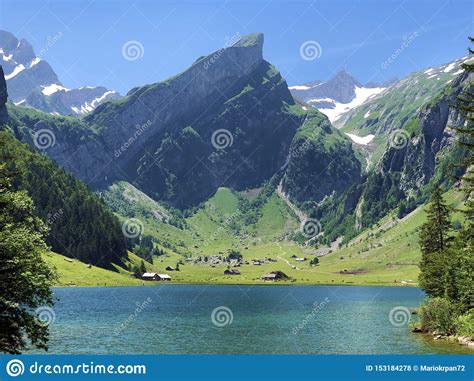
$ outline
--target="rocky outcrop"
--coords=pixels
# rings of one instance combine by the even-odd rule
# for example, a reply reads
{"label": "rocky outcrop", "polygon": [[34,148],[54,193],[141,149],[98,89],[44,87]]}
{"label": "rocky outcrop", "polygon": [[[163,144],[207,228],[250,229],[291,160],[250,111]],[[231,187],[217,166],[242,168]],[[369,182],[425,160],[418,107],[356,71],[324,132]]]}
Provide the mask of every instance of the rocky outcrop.
{"label": "rocky outcrop", "polygon": [[360,181],[361,175],[361,165],[355,155],[350,141],[337,130],[332,127],[327,118],[318,112],[308,116],[291,143],[287,166],[282,184],[283,191],[292,199],[300,203],[309,200],[318,202],[335,193],[341,193]]}
{"label": "rocky outcrop", "polygon": [[290,88],[293,95],[299,100],[306,102],[310,101],[312,99],[323,99],[328,98],[341,103],[348,103],[354,99],[355,95],[355,87],[362,87],[362,85],[348,73],[344,70],[341,70],[326,82],[316,81],[300,86],[295,86]]}
{"label": "rocky outcrop", "polygon": [[465,122],[456,108],[451,107],[462,88],[466,85],[467,73],[457,78],[445,94],[421,109],[406,129],[393,132],[389,139],[389,144],[375,171],[383,176],[390,173],[400,173],[398,188],[408,197],[413,196],[415,192],[428,183],[433,176],[446,148],[453,145],[455,131],[448,127],[459,127]]}

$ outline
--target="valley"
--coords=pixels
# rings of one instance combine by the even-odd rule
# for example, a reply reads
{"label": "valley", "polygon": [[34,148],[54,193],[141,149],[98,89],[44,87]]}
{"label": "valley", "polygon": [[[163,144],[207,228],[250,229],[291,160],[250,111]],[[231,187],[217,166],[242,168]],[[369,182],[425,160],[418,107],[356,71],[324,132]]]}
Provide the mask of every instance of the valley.
{"label": "valley", "polygon": [[[213,54],[199,58],[187,70],[165,81],[132,89],[123,97],[98,103],[78,118],[30,105],[6,102],[3,128],[8,148],[3,155],[12,170],[16,170],[10,157],[13,151],[18,159],[31,155],[43,172],[62,178],[61,167],[76,178],[61,180],[71,188],[69,195],[38,180],[25,162],[25,178],[15,186],[33,194],[39,216],[46,219],[60,210],[60,216],[50,224],[51,232],[48,242],[54,250],[44,258],[58,269],[60,286],[101,286],[157,284],[140,279],[143,272],[170,275],[172,283],[275,284],[416,285],[420,258],[419,229],[425,221],[425,209],[430,187],[440,180],[452,208],[462,205],[462,198],[448,172],[452,162],[465,153],[455,145],[451,126],[462,126],[464,117],[447,106],[464,89],[473,85],[460,68],[465,58],[385,83],[363,85],[343,70],[326,82],[320,81],[289,87],[279,71],[263,58],[264,34],[257,33],[245,36],[219,52],[218,59],[212,59]],[[31,45],[3,31],[3,57],[27,57],[37,63]],[[81,233],[75,238],[68,233],[75,228],[63,222],[79,214],[90,214],[94,204],[104,212],[95,223],[84,218],[77,227]],[[54,85],[55,93],[67,92],[53,74],[42,79],[43,94]],[[14,75],[6,73],[6,92],[16,94]],[[278,281],[265,281],[261,278],[276,271],[284,274]],[[49,145],[39,145],[39,133],[48,132]],[[80,199],[92,200],[90,205],[79,211],[76,206]],[[456,211],[452,222],[461,225],[463,218]],[[19,142],[26,143],[39,154],[29,153]],[[106,230],[110,244],[98,243]],[[38,75],[26,69],[22,75]]]}
{"label": "valley", "polygon": [[[400,220],[394,215],[390,215],[337,250],[321,256],[320,250],[310,246],[302,246],[289,239],[292,233],[299,230],[299,223],[294,212],[274,192],[262,208],[262,214],[256,223],[241,230],[237,229],[245,220],[245,215],[238,210],[238,196],[226,188],[221,188],[191,217],[184,219],[186,227],[184,231],[164,222],[156,222],[155,215],[149,216],[150,211],[158,210],[159,206],[128,184],[121,183],[113,186],[106,198],[111,205],[119,205],[125,194],[135,200],[133,215],[144,223],[142,234],[151,236],[158,242],[166,242],[166,246],[157,244],[166,254],[153,257],[153,263],[145,261],[146,272],[165,273],[172,277],[172,283],[193,284],[248,284],[252,285],[293,284],[416,286],[420,256],[418,244],[420,227],[426,220],[424,206],[419,207]],[[96,269],[94,273],[79,261],[75,267],[81,270],[75,274],[72,265],[63,256],[55,255],[48,261],[55,265],[61,276],[58,286],[93,286],[156,285],[162,282],[145,282],[133,278],[127,268],[117,267],[119,274],[109,270]],[[230,249],[240,252],[244,258],[238,267],[233,268],[239,270],[240,275],[227,275],[223,273],[231,264],[221,260],[228,255]],[[453,216],[453,222],[464,219],[461,212],[462,194],[453,191],[446,194],[449,205],[458,211]],[[283,271],[290,279],[274,282],[262,281],[261,276],[276,270]],[[140,264],[141,258],[129,252],[129,263],[135,265]],[[179,271],[167,271],[166,267],[171,266],[175,268],[179,262]],[[310,262],[316,256],[319,260],[319,265],[311,266]],[[295,258],[307,258],[300,262]],[[252,260],[259,261],[258,265],[253,264]],[[223,223],[232,220],[232,225]],[[276,262],[268,262],[269,257]]]}

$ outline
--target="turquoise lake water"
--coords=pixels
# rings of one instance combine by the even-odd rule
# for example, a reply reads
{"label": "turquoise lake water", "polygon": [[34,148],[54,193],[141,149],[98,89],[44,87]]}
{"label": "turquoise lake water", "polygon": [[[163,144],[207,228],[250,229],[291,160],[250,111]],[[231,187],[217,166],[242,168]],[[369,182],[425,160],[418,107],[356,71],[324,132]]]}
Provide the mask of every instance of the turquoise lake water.
{"label": "turquoise lake water", "polygon": [[467,349],[458,345],[435,342],[422,335],[411,333],[406,323],[415,317],[405,313],[406,309],[418,306],[425,296],[418,288],[398,287],[293,286],[181,285],[162,284],[158,286],[129,287],[63,288],[54,290],[58,301],[54,307],[55,319],[51,326],[50,353],[64,354],[384,354],[469,353]]}

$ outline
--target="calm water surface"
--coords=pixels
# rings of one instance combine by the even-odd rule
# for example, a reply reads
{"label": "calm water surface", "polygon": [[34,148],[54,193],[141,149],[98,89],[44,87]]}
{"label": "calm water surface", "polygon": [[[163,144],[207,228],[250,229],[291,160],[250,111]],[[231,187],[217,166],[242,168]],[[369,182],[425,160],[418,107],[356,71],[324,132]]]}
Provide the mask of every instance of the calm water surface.
{"label": "calm water surface", "polygon": [[[467,349],[461,346],[430,341],[423,336],[410,333],[406,325],[392,325],[389,319],[390,310],[400,306],[411,308],[418,306],[425,296],[418,288],[398,287],[291,286],[182,285],[164,284],[158,286],[132,287],[63,288],[54,290],[58,301],[54,308],[57,317],[51,327],[50,353],[77,354],[85,353],[100,354],[200,354],[205,353],[220,354],[235,353],[318,354],[469,353]],[[212,314],[217,307],[216,312],[213,323]]]}

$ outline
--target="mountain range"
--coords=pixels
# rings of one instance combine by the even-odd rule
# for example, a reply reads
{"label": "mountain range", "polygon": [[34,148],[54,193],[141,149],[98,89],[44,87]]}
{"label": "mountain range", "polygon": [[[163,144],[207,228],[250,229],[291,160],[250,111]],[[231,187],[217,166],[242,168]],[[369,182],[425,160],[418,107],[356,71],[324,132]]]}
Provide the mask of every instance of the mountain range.
{"label": "mountain range", "polygon": [[9,99],[17,105],[32,107],[51,114],[72,115],[83,115],[91,111],[104,101],[121,97],[118,93],[101,86],[94,87],[89,86],[73,89],[69,89],[63,86],[55,72],[47,62],[35,53],[31,44],[24,39],[20,40],[10,33],[0,30],[0,60],[8,85]]}
{"label": "mountain range", "polygon": [[[327,81],[289,87],[277,69],[263,58],[264,35],[257,33],[243,37],[233,45],[198,59],[186,71],[164,81],[131,89],[125,97],[103,102],[83,117],[66,117],[49,114],[19,105],[7,104],[8,116],[3,128],[21,141],[47,154],[52,160],[100,194],[112,209],[123,218],[145,217],[160,244],[184,255],[201,253],[206,242],[205,234],[201,231],[186,228],[194,213],[204,213],[215,223],[225,219],[224,214],[216,218],[206,205],[224,187],[230,190],[239,212],[228,228],[238,230],[241,243],[256,239],[257,227],[270,204],[289,220],[281,226],[279,234],[272,232],[265,239],[294,241],[312,247],[335,243],[344,244],[394,211],[402,218],[426,201],[428,188],[433,181],[441,181],[447,189],[455,183],[449,176],[450,164],[465,153],[454,142],[454,134],[448,126],[461,126],[464,122],[463,115],[449,107],[460,92],[472,86],[472,80],[458,67],[464,59],[415,73],[395,83],[362,85],[344,71]],[[299,221],[303,226],[308,220],[317,221],[318,234],[308,237],[289,228]],[[145,199],[147,207],[140,209],[131,199]],[[11,76],[11,66],[5,76],[9,95]],[[190,245],[177,238],[188,236]],[[158,214],[146,210],[151,204]],[[256,242],[265,242],[261,236]]]}
{"label": "mountain range", "polygon": [[371,83],[364,85],[360,84],[357,80],[344,70],[337,73],[327,81],[322,81],[318,80],[303,84],[289,87],[295,99],[316,108],[328,116],[331,122],[335,122],[342,114],[361,105],[376,95],[381,93],[388,87],[396,81],[395,80],[382,84]]}

